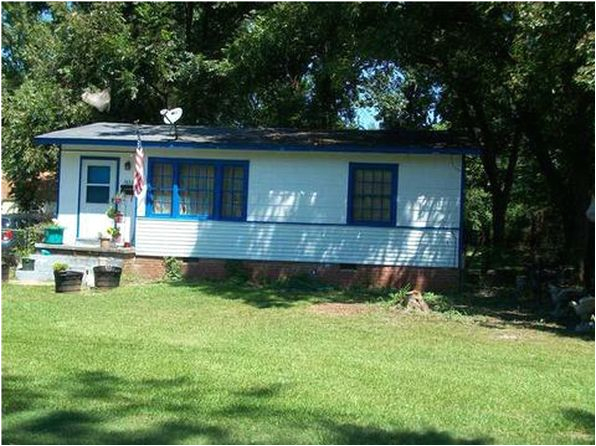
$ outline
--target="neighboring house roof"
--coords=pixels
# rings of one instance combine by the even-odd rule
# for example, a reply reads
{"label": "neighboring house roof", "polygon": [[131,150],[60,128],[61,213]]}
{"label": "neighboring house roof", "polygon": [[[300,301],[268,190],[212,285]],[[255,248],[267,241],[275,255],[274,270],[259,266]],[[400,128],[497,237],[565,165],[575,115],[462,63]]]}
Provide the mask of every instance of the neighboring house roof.
{"label": "neighboring house roof", "polygon": [[[441,154],[462,154],[479,155],[480,149],[472,145],[468,139],[446,131],[366,130],[313,131],[264,128],[253,129],[231,128],[214,128],[198,126],[177,126],[178,139],[174,138],[171,127],[166,125],[139,125],[139,131],[143,145],[147,147],[159,147],[213,149],[295,151],[386,153]],[[34,141],[39,144],[55,144],[136,146],[136,125],[126,123],[95,123],[79,127],[56,131],[37,136]]]}

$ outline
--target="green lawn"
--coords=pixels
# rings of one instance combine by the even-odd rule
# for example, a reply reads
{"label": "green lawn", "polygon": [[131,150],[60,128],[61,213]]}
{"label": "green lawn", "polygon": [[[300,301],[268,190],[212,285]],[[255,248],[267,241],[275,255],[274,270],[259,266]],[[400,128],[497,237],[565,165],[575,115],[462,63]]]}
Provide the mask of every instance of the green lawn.
{"label": "green lawn", "polygon": [[304,295],[221,285],[128,285],[112,292],[85,292],[74,295],[56,295],[50,287],[3,286],[2,319],[2,443],[590,443],[594,443],[594,342],[553,332],[540,325],[503,323],[493,318],[445,315],[423,316],[398,312],[381,303],[337,308],[313,305],[317,300],[347,296]]}

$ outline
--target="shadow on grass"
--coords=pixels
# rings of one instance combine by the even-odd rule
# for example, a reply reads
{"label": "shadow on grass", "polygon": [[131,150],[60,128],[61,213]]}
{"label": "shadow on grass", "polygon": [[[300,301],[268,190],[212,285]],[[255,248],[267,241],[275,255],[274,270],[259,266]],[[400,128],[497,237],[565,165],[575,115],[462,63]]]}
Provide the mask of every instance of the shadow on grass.
{"label": "shadow on grass", "polygon": [[578,334],[573,329],[577,320],[563,321],[553,319],[550,314],[551,308],[545,303],[540,304],[532,301],[518,301],[514,289],[503,287],[468,289],[462,293],[452,294],[445,296],[439,310],[446,312],[455,311],[463,315],[477,318],[480,325],[490,328],[501,329],[513,327],[529,329],[553,333],[557,335],[592,340],[594,339],[594,333]]}
{"label": "shadow on grass", "polygon": [[[550,309],[544,305],[538,305],[534,302],[519,302],[512,288],[485,288],[469,289],[461,293],[441,295],[440,305],[430,305],[435,312],[474,317],[480,325],[495,329],[513,327],[532,329],[589,340],[595,339],[593,333],[583,334],[575,334],[571,324],[564,325],[552,319],[549,313]],[[290,308],[301,302],[307,302],[312,304],[329,302],[340,303],[377,303],[386,301],[391,289],[368,289],[364,288],[340,289],[307,283],[305,288],[276,286],[257,286],[244,282],[228,280],[226,281],[185,281],[168,283],[173,287],[183,287],[193,289],[225,299],[239,301],[257,308]]]}
{"label": "shadow on grass", "polygon": [[381,290],[342,290],[330,287],[312,285],[304,288],[276,286],[258,286],[238,281],[228,280],[226,281],[190,281],[170,282],[169,285],[173,287],[181,287],[193,289],[225,299],[239,301],[257,308],[290,308],[301,302],[318,303],[330,302],[347,303],[378,302]]}
{"label": "shadow on grass", "polygon": [[[462,438],[434,430],[412,431],[358,425],[316,410],[298,410],[279,403],[279,398],[286,390],[282,384],[260,385],[256,387],[216,389],[186,377],[172,379],[132,380],[111,375],[102,371],[90,371],[62,377],[42,385],[36,385],[22,376],[6,376],[3,380],[3,443],[8,444],[173,444],[185,442],[225,444],[260,443],[288,443],[321,442],[331,444],[484,444],[493,442],[492,438]],[[72,408],[56,409],[59,402]]]}
{"label": "shadow on grass", "polygon": [[594,413],[584,410],[580,410],[573,408],[567,408],[562,410],[564,417],[568,420],[575,424],[576,428],[584,435],[590,438],[593,438],[595,434],[595,417]]}

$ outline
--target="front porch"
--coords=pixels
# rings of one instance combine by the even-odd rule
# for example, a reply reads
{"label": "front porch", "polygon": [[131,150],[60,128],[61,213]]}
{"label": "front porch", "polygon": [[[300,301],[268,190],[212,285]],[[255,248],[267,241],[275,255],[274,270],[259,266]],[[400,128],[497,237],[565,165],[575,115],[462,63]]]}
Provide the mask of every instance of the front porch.
{"label": "front porch", "polygon": [[71,270],[79,271],[84,273],[84,282],[89,286],[94,286],[93,267],[109,265],[123,268],[126,261],[135,257],[135,249],[131,247],[111,247],[103,250],[98,244],[92,244],[85,242],[78,242],[74,244],[55,244],[39,243],[35,244],[35,254],[28,256],[35,261],[33,271],[25,271],[19,267],[16,271],[16,279],[20,282],[35,283],[54,282],[53,265],[58,262],[67,264]]}

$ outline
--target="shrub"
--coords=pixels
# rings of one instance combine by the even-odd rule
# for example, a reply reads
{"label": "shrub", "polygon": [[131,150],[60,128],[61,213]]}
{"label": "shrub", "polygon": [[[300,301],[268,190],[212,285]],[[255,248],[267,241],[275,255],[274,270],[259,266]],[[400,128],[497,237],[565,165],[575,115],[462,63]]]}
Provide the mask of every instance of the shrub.
{"label": "shrub", "polygon": [[169,281],[178,281],[182,280],[182,269],[180,261],[174,257],[164,257],[165,279]]}
{"label": "shrub", "polygon": [[275,289],[276,288],[287,290],[308,291],[315,291],[326,290],[332,288],[328,285],[322,283],[318,276],[306,273],[302,273],[289,276],[286,278],[277,280],[274,284]]}
{"label": "shrub", "polygon": [[236,260],[226,260],[224,264],[225,273],[227,278],[233,282],[244,283],[248,282],[250,278],[249,272],[244,265],[242,261]]}
{"label": "shrub", "polygon": [[405,306],[407,304],[408,294],[412,289],[412,285],[408,283],[400,288],[394,291],[392,291],[388,294],[388,298],[386,299],[390,304],[395,305]]}
{"label": "shrub", "polygon": [[44,236],[44,232],[46,228],[54,226],[51,222],[42,222],[26,228],[13,230],[15,239],[14,254],[20,258],[26,257],[34,253],[35,249],[35,244],[38,243],[43,242]]}
{"label": "shrub", "polygon": [[432,310],[441,312],[452,311],[452,304],[450,300],[445,296],[440,294],[437,294],[430,292],[424,294],[424,299]]}

